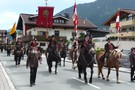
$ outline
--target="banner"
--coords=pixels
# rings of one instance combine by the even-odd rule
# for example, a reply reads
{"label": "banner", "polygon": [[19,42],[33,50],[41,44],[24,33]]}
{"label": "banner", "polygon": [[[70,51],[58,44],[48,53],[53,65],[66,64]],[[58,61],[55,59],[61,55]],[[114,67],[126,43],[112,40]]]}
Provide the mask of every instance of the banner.
{"label": "banner", "polygon": [[52,28],[53,20],[53,15],[54,7],[40,7],[42,6],[38,7],[38,17],[36,23],[37,26],[40,27],[48,28]]}

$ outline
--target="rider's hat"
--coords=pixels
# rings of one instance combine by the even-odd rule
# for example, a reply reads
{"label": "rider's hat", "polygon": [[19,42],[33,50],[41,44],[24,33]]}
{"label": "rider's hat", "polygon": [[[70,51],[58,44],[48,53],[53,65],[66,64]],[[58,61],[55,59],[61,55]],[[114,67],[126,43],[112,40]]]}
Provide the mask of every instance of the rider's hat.
{"label": "rider's hat", "polygon": [[107,38],[106,41],[109,41],[110,39],[111,38]]}

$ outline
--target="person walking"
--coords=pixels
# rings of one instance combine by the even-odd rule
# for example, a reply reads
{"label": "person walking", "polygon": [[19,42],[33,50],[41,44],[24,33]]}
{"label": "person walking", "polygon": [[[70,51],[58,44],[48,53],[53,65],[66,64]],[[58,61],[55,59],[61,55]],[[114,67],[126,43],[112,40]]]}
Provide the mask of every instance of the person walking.
{"label": "person walking", "polygon": [[129,56],[130,63],[131,73],[130,74],[131,82],[134,82],[135,78],[134,71],[135,73],[135,48],[133,48],[132,47],[131,52]]}
{"label": "person walking", "polygon": [[27,58],[26,67],[26,68],[30,67],[30,86],[33,87],[31,86],[35,85],[36,77],[38,65],[38,64],[40,60],[40,64],[42,64],[42,59],[41,55],[43,55],[39,52],[36,44],[33,44],[32,49],[29,53]]}

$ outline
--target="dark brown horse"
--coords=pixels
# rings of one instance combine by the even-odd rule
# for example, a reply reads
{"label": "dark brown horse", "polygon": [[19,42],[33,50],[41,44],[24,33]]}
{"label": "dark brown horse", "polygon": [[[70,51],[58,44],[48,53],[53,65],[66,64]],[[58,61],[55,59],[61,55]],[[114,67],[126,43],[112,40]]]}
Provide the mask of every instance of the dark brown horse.
{"label": "dark brown horse", "polygon": [[56,45],[52,46],[51,46],[48,51],[47,61],[49,72],[50,74],[52,71],[52,65],[53,67],[52,62],[55,62],[55,74],[57,74],[57,68],[58,64],[61,60],[60,56],[59,55],[57,48],[56,50]]}
{"label": "dark brown horse", "polygon": [[88,66],[91,70],[90,79],[89,78],[89,83],[92,83],[93,72],[94,62],[94,55],[92,47],[92,45],[88,45],[88,46],[81,48],[80,53],[78,60],[78,65],[77,63],[78,68],[79,78],[81,78],[81,73],[83,72],[84,73],[84,77],[85,83],[88,83],[87,78],[87,74],[86,70]]}
{"label": "dark brown horse", "polygon": [[[122,56],[122,51],[119,50],[119,49],[115,49],[111,51],[106,61],[107,66],[108,70],[108,73],[106,78],[108,78],[105,80],[109,81],[109,77],[111,69],[111,68],[115,68],[116,70],[117,83],[119,83],[119,67],[120,61],[119,60]],[[104,51],[100,51],[102,52],[99,52],[99,55],[98,53],[96,57],[98,64],[98,71],[99,69],[98,73],[98,77],[100,77],[100,72],[102,75],[103,80],[104,78],[104,76],[102,72],[102,69],[104,65],[104,58],[105,56]]]}

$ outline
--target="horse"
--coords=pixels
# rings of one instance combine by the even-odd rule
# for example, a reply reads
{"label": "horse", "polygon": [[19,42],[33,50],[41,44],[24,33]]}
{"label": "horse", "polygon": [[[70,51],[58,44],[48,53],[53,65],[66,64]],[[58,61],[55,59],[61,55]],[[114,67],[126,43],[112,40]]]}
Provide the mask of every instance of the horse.
{"label": "horse", "polygon": [[23,54],[23,49],[22,51],[21,45],[16,45],[14,52],[14,56],[15,62],[16,67],[18,67],[18,65],[20,65],[21,58]]}
{"label": "horse", "polygon": [[[109,76],[111,68],[115,68],[116,70],[117,83],[119,83],[119,77],[118,79],[119,73],[118,74],[119,68],[119,62],[120,64],[119,60],[122,56],[122,52],[121,54],[122,50],[120,51],[119,49],[115,49],[111,51],[106,61],[106,64],[108,69],[108,73],[106,78],[108,78],[105,80],[109,81]],[[96,54],[96,58],[98,65],[98,78],[100,78],[100,73],[102,76],[103,81],[105,79],[104,76],[104,75],[102,71],[103,66],[104,68],[105,60],[105,51],[101,51]]]}
{"label": "horse", "polygon": [[[66,46],[62,47],[61,51],[60,49],[60,55],[62,59],[63,57],[63,66],[65,66],[65,59],[67,56],[67,54],[68,46],[64,45]],[[60,64],[61,66],[61,63]]]}
{"label": "horse", "polygon": [[102,50],[96,53],[96,58],[98,66],[98,78],[100,78],[100,73],[102,76],[103,81],[105,79],[104,75],[102,71],[103,66],[104,68],[105,60],[104,62],[105,55],[105,51]]}
{"label": "horse", "polygon": [[77,49],[71,48],[73,49],[69,50],[69,56],[71,57],[72,63],[72,69],[76,70],[74,69],[76,68],[74,64],[76,63],[78,55],[77,57]]}
{"label": "horse", "polygon": [[117,83],[121,83],[119,81],[119,66],[120,68],[119,64],[120,66],[120,61],[119,60],[122,56],[122,51],[124,50],[115,49],[111,51],[108,57],[106,62],[108,70],[108,73],[106,79],[107,77],[107,81],[109,81],[109,77],[111,69],[111,68],[115,68],[116,70]]}
{"label": "horse", "polygon": [[50,74],[52,72],[51,67],[52,69],[52,63],[54,60],[55,64],[55,74],[57,74],[57,66],[59,61],[60,63],[61,59],[59,55],[58,51],[56,47],[56,45],[52,46],[48,49],[48,54],[47,61],[49,72]]}
{"label": "horse", "polygon": [[11,45],[8,45],[7,48],[7,56],[11,56],[10,55],[12,49]]}
{"label": "horse", "polygon": [[91,70],[90,79],[89,78],[89,83],[92,83],[93,72],[94,62],[94,52],[93,47],[90,43],[88,46],[84,47],[80,50],[80,53],[77,64],[78,68],[78,75],[80,80],[81,78],[81,73],[83,72],[84,73],[84,77],[85,83],[88,83],[87,78],[87,74],[86,70],[88,66]]}

